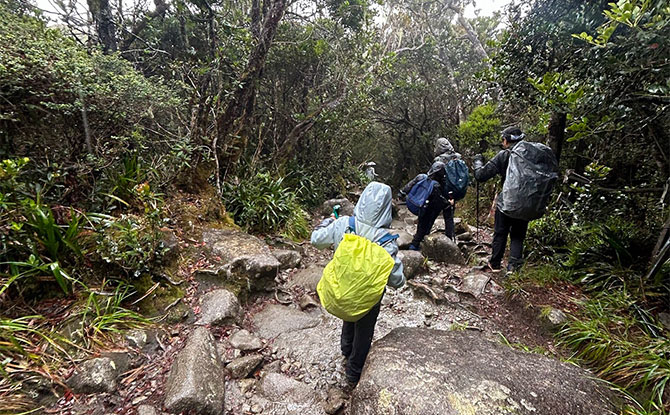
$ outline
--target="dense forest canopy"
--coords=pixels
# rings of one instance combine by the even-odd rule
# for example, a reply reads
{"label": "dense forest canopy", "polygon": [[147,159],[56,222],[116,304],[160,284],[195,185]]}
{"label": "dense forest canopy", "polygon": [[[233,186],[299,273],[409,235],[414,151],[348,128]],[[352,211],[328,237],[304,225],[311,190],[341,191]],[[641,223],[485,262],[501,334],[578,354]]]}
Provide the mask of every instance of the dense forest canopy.
{"label": "dense forest canopy", "polygon": [[[560,161],[561,179],[549,214],[531,225],[531,263],[550,266],[596,295],[609,292],[623,293],[624,303],[599,298],[607,311],[635,319],[636,330],[621,332],[604,321],[597,331],[620,338],[629,349],[599,355],[589,348],[606,341],[594,333],[592,343],[584,342],[574,325],[565,330],[568,343],[584,360],[602,369],[602,375],[632,391],[647,390],[642,407],[665,414],[670,403],[663,391],[670,372],[666,359],[662,371],[645,370],[645,358],[670,352],[669,341],[654,330],[653,316],[670,305],[669,224],[670,172],[670,3],[666,0],[581,1],[577,0],[515,0],[493,15],[468,18],[463,11],[475,3],[468,0],[228,0],[54,1],[56,15],[45,13],[29,0],[6,0],[0,3],[0,242],[0,302],[12,300],[25,306],[52,295],[95,297],[96,287],[112,284],[122,300],[162,265],[162,229],[190,222],[174,219],[177,198],[216,200],[193,216],[230,220],[255,233],[280,233],[298,240],[310,232],[307,213],[326,198],[347,195],[366,182],[361,166],[373,160],[380,178],[397,189],[413,176],[429,169],[436,137],[448,137],[468,163],[477,152],[491,158],[499,149],[501,129],[518,124],[531,140],[550,144]],[[33,332],[22,324],[20,307],[1,314],[3,324],[15,323],[14,340],[0,343],[1,353],[20,355]],[[459,207],[462,217],[475,218],[474,190]],[[482,186],[483,206],[489,207],[496,183]],[[45,293],[36,287],[36,281],[49,281],[56,289]],[[622,364],[635,349],[638,366]]]}

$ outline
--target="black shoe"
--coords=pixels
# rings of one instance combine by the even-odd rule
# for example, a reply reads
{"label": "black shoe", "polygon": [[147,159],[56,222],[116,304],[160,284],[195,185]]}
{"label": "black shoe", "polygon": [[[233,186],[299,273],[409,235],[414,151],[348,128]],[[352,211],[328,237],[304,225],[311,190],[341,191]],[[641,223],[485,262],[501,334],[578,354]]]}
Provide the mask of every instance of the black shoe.
{"label": "black shoe", "polygon": [[501,271],[501,265],[495,266],[489,262],[488,261],[486,265],[485,265],[483,270],[486,272],[497,272]]}

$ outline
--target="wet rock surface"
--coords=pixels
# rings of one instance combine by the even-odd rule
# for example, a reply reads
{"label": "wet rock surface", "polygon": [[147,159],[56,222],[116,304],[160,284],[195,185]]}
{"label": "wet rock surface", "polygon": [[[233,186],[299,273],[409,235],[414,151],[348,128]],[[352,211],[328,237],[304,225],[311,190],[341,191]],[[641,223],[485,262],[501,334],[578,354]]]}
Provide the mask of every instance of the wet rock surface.
{"label": "wet rock surface", "polygon": [[425,272],[424,264],[425,260],[424,256],[419,251],[403,250],[398,253],[398,257],[402,261],[403,265],[404,272],[406,279],[411,279],[423,272]]}
{"label": "wet rock surface", "polygon": [[116,389],[116,380],[121,372],[119,368],[112,358],[104,357],[87,360],[78,367],[73,375],[68,379],[67,383],[70,388],[77,393],[88,393],[111,392]]}
{"label": "wet rock surface", "polygon": [[182,411],[193,410],[201,414],[219,415],[223,409],[225,384],[223,367],[213,338],[207,329],[203,327],[198,327],[191,333],[185,346],[176,357],[172,365],[166,384],[164,405],[171,412],[177,413]]}
{"label": "wet rock surface", "polygon": [[202,241],[209,251],[215,267],[214,272],[222,278],[236,277],[245,279],[249,286],[253,288],[259,288],[275,277],[281,265],[265,243],[256,237],[240,231],[231,229],[208,229],[203,232]]}
{"label": "wet rock surface", "polygon": [[319,324],[320,318],[306,313],[294,308],[275,304],[271,304],[254,316],[253,321],[257,329],[256,333],[263,338],[270,339],[284,333],[289,333],[313,327]]}
{"label": "wet rock surface", "polygon": [[297,251],[291,250],[279,249],[272,252],[275,257],[281,264],[280,269],[286,269],[295,268],[299,266],[301,262],[301,255]]}
{"label": "wet rock surface", "polygon": [[234,360],[226,366],[226,369],[230,371],[233,378],[244,378],[250,375],[254,369],[258,367],[263,360],[263,356],[259,354],[253,354],[238,358]]}
{"label": "wet rock surface", "polygon": [[248,331],[243,329],[236,332],[228,339],[232,347],[244,351],[251,351],[260,349],[262,347],[262,343],[260,339],[256,336]]}
{"label": "wet rock surface", "polygon": [[[528,397],[544,400],[546,388],[555,388],[556,373],[542,372],[544,366],[526,366],[529,381],[517,384],[516,378],[497,377],[506,367],[507,352],[517,357],[515,350],[498,344],[501,332],[511,344],[518,342],[532,347],[539,346],[558,356],[551,335],[539,321],[544,305],[561,296],[548,293],[540,307],[530,309],[524,301],[510,300],[504,294],[501,275],[484,274],[459,262],[460,247],[473,262],[488,255],[490,235],[470,241],[464,231],[473,232],[462,223],[458,243],[447,246],[456,261],[435,255],[426,261],[420,252],[400,251],[409,282],[401,289],[386,288],[374,336],[375,357],[368,360],[369,383],[354,390],[354,401],[345,390],[346,381],[339,343],[342,322],[321,309],[315,290],[324,266],[332,257],[332,250],[317,251],[307,243],[292,244],[279,237],[265,236],[271,250],[259,239],[234,230],[206,230],[198,261],[183,274],[186,296],[181,303],[197,317],[167,326],[155,340],[150,333],[129,333],[126,344],[144,360],[130,364],[133,369],[116,380],[116,389],[110,393],[77,397],[78,401],[60,414],[136,413],[141,407],[149,415],[163,404],[172,412],[234,415],[259,413],[273,415],[296,414],[443,414],[544,413],[545,407]],[[409,240],[416,229],[416,217],[400,205],[391,232],[402,231]],[[275,264],[269,274],[247,273],[246,268],[253,260],[231,258],[266,257],[271,255]],[[210,312],[205,300],[220,287],[230,288],[217,312]],[[581,397],[589,385],[570,381],[558,390]],[[194,329],[193,323],[209,314],[230,317]],[[422,335],[424,327],[470,340],[453,341],[449,335]],[[234,296],[238,293],[243,301],[236,319]],[[141,345],[144,341],[155,344],[150,355]],[[382,354],[393,351],[401,359],[387,360]],[[538,383],[545,376],[548,386],[537,391]],[[570,404],[592,404],[592,402],[564,400]],[[569,305],[561,304],[554,308],[570,311]],[[520,359],[509,362],[523,368]],[[439,239],[443,234],[437,233],[427,239]],[[386,385],[371,392],[371,385]],[[594,413],[575,410],[567,414]],[[299,251],[300,265],[294,262]],[[399,398],[404,406],[394,406]]]}
{"label": "wet rock surface", "polygon": [[240,311],[240,306],[237,297],[229,291],[225,289],[218,289],[207,293],[202,297],[201,314],[196,324],[205,325],[221,325],[233,323],[239,319]]}
{"label": "wet rock surface", "polygon": [[421,252],[427,257],[432,260],[449,264],[465,264],[465,259],[457,244],[454,241],[443,234],[431,234],[425,238],[421,246]]}
{"label": "wet rock surface", "polygon": [[292,277],[289,284],[289,287],[300,287],[304,289],[312,292],[316,292],[317,285],[323,273],[324,266],[316,265],[312,264],[306,268],[297,271]]}
{"label": "wet rock surface", "polygon": [[469,414],[496,415],[500,414],[593,415],[613,414],[616,408],[607,389],[590,378],[590,374],[573,366],[540,355],[520,352],[485,338],[479,333],[410,328],[399,328],[374,344],[358,386],[353,392],[350,415],[393,414],[435,414],[454,415]]}

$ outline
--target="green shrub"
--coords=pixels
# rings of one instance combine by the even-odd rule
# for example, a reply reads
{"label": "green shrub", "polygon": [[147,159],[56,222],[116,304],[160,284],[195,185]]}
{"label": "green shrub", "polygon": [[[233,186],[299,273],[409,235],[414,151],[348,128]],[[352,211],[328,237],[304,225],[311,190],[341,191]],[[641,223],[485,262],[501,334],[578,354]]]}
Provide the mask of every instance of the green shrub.
{"label": "green shrub", "polygon": [[459,144],[461,144],[461,148],[473,149],[478,152],[483,152],[488,159],[492,158],[497,152],[497,146],[500,142],[501,121],[496,114],[496,103],[490,103],[476,106],[469,115],[466,121],[459,125],[458,130]]}
{"label": "green shrub", "polygon": [[96,251],[103,261],[116,266],[122,270],[128,275],[139,277],[142,273],[147,272],[160,261],[165,249],[162,243],[162,235],[156,223],[146,216],[128,215],[122,215],[118,218],[100,215],[93,216],[101,223],[101,228],[97,234]]}
{"label": "green shrub", "polygon": [[282,230],[293,238],[305,236],[308,232],[307,221],[303,210],[297,200],[296,194],[284,185],[283,177],[275,178],[268,173],[259,173],[237,183],[225,183],[223,187],[223,198],[227,211],[233,215],[236,223],[254,232],[272,233]]}

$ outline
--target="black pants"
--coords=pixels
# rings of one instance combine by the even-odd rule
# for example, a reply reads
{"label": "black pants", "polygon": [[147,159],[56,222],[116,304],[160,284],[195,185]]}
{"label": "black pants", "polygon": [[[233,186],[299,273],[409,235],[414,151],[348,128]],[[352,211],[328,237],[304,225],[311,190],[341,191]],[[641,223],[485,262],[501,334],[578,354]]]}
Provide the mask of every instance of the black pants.
{"label": "black pants", "polygon": [[341,337],[341,350],[343,355],[347,358],[346,373],[348,381],[357,383],[360,378],[364,364],[370,349],[376,323],[380,311],[381,299],[368,313],[359,320],[355,322],[343,322]]}
{"label": "black pants", "polygon": [[500,267],[507,243],[507,237],[510,236],[510,250],[509,263],[513,269],[523,265],[522,254],[523,256],[523,242],[525,238],[529,222],[524,220],[511,218],[503,213],[497,208],[495,214],[494,235],[492,246],[492,255],[490,261],[491,265],[497,268]]}
{"label": "black pants", "polygon": [[442,209],[443,204],[435,208],[431,208],[431,204],[428,204],[421,212],[418,218],[417,227],[417,231],[412,241],[412,245],[418,248],[426,235],[430,233],[435,221],[439,215],[440,211],[442,211],[445,224],[445,234],[452,239],[454,236],[454,205],[448,204]]}

